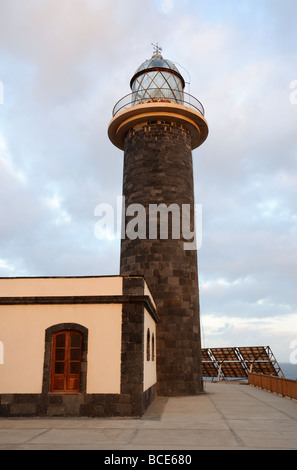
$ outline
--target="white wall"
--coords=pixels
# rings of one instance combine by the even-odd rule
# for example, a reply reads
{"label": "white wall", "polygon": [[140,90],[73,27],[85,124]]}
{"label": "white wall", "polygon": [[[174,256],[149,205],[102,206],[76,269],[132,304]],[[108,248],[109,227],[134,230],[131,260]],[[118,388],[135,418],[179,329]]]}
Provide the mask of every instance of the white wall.
{"label": "white wall", "polygon": [[0,364],[0,393],[41,393],[42,388],[45,338],[45,331],[48,327],[60,323],[78,323],[89,329],[88,348],[87,393],[120,393],[121,338],[121,332],[122,304],[77,304],[73,305],[59,304],[57,305],[0,305],[0,340],[3,344],[5,353],[4,358],[4,364]]}
{"label": "white wall", "polygon": [[[143,390],[146,390],[156,383],[157,379],[156,372],[156,323],[150,315],[145,308],[144,323],[144,379]],[[150,341],[151,345],[150,354],[150,361],[147,360],[147,333],[148,327],[150,330]],[[155,356],[154,360],[152,360],[153,356],[152,355],[152,339],[153,333],[155,338],[154,342]]]}
{"label": "white wall", "polygon": [[[121,338],[122,304],[59,304],[45,305],[39,304],[31,305],[27,304],[15,305],[0,305],[0,393],[41,393],[42,389],[45,339],[45,331],[48,327],[61,323],[77,323],[89,329],[88,342],[87,373],[87,393],[120,393],[121,363]],[[122,295],[122,276],[112,277],[36,278],[0,278],[0,296],[7,297],[65,296],[104,295]],[[150,329],[151,345],[153,333],[155,338],[155,352],[156,350],[156,325],[149,313],[145,310],[144,325],[144,391],[156,383],[156,352],[154,360],[147,361],[146,352],[147,329]],[[152,298],[146,284],[144,293]]]}

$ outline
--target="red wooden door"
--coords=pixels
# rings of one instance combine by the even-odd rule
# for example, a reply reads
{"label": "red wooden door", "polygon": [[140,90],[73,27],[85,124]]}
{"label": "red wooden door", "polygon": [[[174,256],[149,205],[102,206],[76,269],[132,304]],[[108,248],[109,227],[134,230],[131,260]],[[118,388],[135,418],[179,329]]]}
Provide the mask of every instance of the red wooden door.
{"label": "red wooden door", "polygon": [[72,331],[59,331],[53,335],[52,352],[51,388],[51,392],[80,392],[81,352],[82,337],[80,332]]}

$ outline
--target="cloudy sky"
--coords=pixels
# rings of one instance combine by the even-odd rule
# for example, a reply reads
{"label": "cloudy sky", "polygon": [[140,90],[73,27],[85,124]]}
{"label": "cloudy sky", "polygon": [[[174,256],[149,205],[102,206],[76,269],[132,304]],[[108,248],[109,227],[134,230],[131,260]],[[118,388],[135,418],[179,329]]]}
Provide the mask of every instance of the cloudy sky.
{"label": "cloudy sky", "polygon": [[100,203],[115,204],[122,191],[123,154],[108,141],[107,130],[114,104],[129,91],[130,79],[140,64],[153,54],[151,42],[157,42],[163,47],[163,56],[177,64],[187,83],[186,90],[203,102],[210,131],[206,144],[193,152],[196,202],[203,205],[202,245],[199,251],[199,266],[203,347],[269,345],[279,361],[289,362],[293,352],[292,342],[297,341],[297,93],[297,52],[297,0],[0,0],[0,277],[32,276],[110,275],[119,273],[119,239],[98,240],[94,233],[96,221],[93,210]]}

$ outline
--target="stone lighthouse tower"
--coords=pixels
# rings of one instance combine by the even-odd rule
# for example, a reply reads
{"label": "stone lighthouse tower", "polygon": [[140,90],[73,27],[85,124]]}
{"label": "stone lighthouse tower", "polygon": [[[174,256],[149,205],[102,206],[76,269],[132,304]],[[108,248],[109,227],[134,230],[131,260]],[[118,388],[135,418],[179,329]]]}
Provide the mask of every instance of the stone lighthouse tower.
{"label": "stone lighthouse tower", "polygon": [[185,81],[175,65],[162,57],[160,48],[156,46],[153,56],[137,69],[130,82],[132,93],[124,97],[115,105],[108,131],[111,142],[124,152],[123,194],[125,202],[125,216],[122,223],[124,229],[134,226],[134,231],[125,230],[125,237],[122,236],[120,274],[125,275],[143,275],[149,286],[157,306],[160,321],[157,327],[157,394],[166,396],[198,394],[203,392],[201,356],[197,252],[193,244],[194,222],[194,197],[192,159],[192,151],[204,142],[208,134],[208,126],[204,116],[204,109],[199,101],[185,92]]}

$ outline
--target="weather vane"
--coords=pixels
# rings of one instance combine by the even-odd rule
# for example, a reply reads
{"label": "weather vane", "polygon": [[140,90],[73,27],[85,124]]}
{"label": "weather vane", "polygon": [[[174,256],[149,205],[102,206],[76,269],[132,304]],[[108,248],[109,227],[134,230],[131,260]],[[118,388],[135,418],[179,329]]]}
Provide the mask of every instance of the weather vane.
{"label": "weather vane", "polygon": [[151,45],[152,45],[154,49],[154,53],[157,55],[161,54],[162,50],[162,48],[158,45],[158,41],[156,44],[151,43]]}

